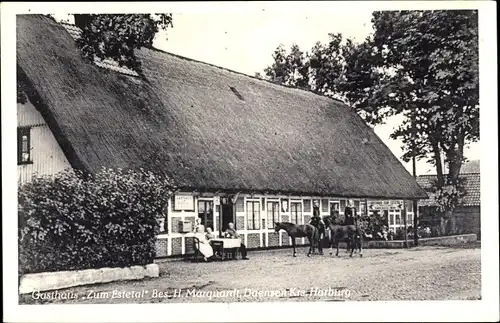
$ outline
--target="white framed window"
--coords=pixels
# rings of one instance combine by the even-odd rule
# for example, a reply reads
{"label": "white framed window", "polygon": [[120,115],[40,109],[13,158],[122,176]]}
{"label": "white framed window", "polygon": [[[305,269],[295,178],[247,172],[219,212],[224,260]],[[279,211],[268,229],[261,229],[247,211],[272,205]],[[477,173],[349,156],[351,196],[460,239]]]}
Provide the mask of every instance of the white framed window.
{"label": "white framed window", "polygon": [[274,229],[274,223],[276,222],[280,222],[279,217],[279,202],[275,201],[268,201],[267,204],[267,219],[268,223],[267,228],[270,229]]}
{"label": "white framed window", "polygon": [[31,145],[31,137],[30,133],[31,127],[19,127],[17,130],[17,136],[18,144],[17,148],[18,158],[18,165],[27,164],[32,164]]}
{"label": "white framed window", "polygon": [[247,201],[246,209],[247,223],[247,230],[259,230],[260,228],[261,219],[260,202],[258,201]]}
{"label": "white framed window", "polygon": [[290,204],[290,214],[291,222],[295,224],[303,224],[302,221],[302,203],[300,202],[293,202],[291,203]]}

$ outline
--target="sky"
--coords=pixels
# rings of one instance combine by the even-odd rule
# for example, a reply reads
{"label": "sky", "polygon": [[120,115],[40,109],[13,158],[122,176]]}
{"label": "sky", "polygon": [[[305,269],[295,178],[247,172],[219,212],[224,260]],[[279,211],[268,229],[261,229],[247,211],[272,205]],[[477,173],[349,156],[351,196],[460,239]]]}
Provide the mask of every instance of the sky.
{"label": "sky", "polygon": [[[371,8],[364,9],[358,6],[355,10],[347,8],[333,11],[310,11],[302,13],[298,11],[280,11],[222,12],[201,12],[173,13],[173,28],[169,28],[166,32],[160,32],[155,39],[154,46],[165,51],[230,69],[253,76],[257,72],[263,72],[264,68],[272,64],[272,54],[278,45],[283,44],[288,48],[293,44],[297,44],[304,51],[309,51],[317,41],[328,42],[328,33],[340,33],[346,38],[361,42],[372,32],[371,18],[372,12]],[[385,124],[375,127],[375,132],[398,158],[402,156],[401,142],[388,137],[403,119],[397,116],[387,120]],[[465,148],[465,157],[472,160],[480,158],[479,144],[475,143]],[[435,173],[434,167],[425,161],[417,161],[417,175]],[[412,164],[402,162],[408,171],[412,173]]]}

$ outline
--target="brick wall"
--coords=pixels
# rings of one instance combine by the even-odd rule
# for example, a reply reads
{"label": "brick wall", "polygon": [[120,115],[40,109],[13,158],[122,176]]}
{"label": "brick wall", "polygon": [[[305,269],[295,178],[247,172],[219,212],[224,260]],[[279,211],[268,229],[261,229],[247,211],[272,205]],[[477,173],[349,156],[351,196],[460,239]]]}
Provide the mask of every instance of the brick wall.
{"label": "brick wall", "polygon": [[180,255],[182,250],[181,243],[181,238],[179,237],[177,238],[172,238],[172,255]]}
{"label": "brick wall", "polygon": [[167,255],[167,249],[168,239],[157,239],[155,243],[156,255],[156,257],[166,257]]}
{"label": "brick wall", "polygon": [[282,240],[282,246],[286,246],[291,245],[290,242],[290,240],[288,234],[285,232],[280,232]]}
{"label": "brick wall", "polygon": [[237,216],[236,219],[236,230],[242,230],[244,229],[244,225],[245,217],[243,216]]}
{"label": "brick wall", "polygon": [[274,232],[268,234],[268,246],[273,247],[279,246],[279,237],[278,233]]}
{"label": "brick wall", "polygon": [[246,248],[259,248],[260,246],[260,234],[256,233],[250,233],[246,235],[248,235]]}
{"label": "brick wall", "polygon": [[190,254],[194,253],[194,249],[193,242],[194,239],[191,237],[186,237],[185,240],[185,254]]}

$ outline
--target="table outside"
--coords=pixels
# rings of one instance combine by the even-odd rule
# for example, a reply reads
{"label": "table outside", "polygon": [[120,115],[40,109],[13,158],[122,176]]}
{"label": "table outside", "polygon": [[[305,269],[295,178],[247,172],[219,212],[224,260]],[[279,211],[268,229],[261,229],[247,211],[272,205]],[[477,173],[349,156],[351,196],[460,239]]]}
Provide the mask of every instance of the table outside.
{"label": "table outside", "polygon": [[210,239],[209,241],[213,248],[215,252],[219,252],[222,261],[224,258],[224,256],[227,251],[231,252],[233,256],[233,259],[235,259],[239,249],[241,245],[241,240],[238,238],[217,238],[213,239]]}

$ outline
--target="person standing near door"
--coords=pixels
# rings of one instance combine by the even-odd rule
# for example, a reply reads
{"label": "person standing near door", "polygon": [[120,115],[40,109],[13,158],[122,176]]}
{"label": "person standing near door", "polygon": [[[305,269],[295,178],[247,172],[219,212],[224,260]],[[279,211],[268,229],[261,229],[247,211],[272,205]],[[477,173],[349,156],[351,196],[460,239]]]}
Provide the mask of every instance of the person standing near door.
{"label": "person standing near door", "polygon": [[351,200],[349,200],[347,205],[346,206],[344,211],[345,221],[344,225],[354,225],[356,221],[357,212],[354,206],[354,202]]}

